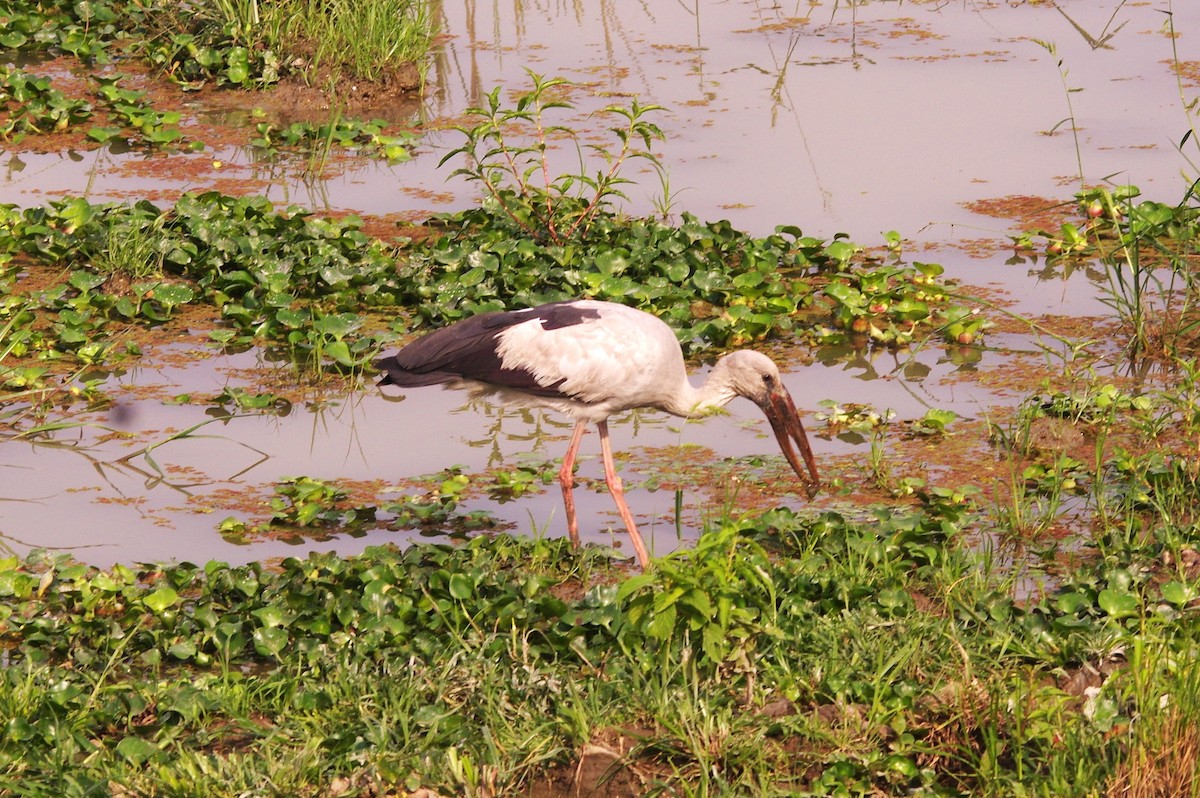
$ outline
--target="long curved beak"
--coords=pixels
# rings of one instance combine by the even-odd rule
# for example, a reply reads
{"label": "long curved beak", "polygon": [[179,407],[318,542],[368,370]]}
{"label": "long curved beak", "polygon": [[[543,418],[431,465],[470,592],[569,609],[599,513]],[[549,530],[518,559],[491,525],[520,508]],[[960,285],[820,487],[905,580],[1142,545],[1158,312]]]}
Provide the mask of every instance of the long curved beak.
{"label": "long curved beak", "polygon": [[819,487],[820,481],[815,460],[804,429],[793,401],[786,389],[779,387],[777,391],[771,393],[762,408],[774,432],[782,452],[800,479],[805,480],[804,470],[792,444],[794,439],[810,476],[810,498]]}

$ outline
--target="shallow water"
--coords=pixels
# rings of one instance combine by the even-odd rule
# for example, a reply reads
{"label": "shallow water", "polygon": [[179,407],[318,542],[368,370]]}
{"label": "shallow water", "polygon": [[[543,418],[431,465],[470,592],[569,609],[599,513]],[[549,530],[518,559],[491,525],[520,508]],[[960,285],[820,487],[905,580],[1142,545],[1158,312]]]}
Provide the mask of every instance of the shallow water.
{"label": "shallow water", "polygon": [[[30,206],[62,193],[86,194],[95,201],[200,190],[230,179],[255,180],[276,202],[415,217],[473,204],[472,190],[435,167],[443,152],[459,144],[460,134],[439,129],[497,84],[515,92],[527,86],[525,68],[587,83],[575,98],[582,112],[636,96],[668,108],[657,120],[667,137],[657,150],[669,172],[674,208],[760,234],[787,223],[824,238],[843,231],[860,243],[875,244],[885,230],[899,230],[919,252],[971,286],[1005,293],[1022,314],[1092,315],[1104,312],[1087,280],[1040,282],[1002,246],[979,258],[958,247],[963,241],[1004,239],[1011,222],[970,212],[967,203],[1017,194],[1067,201],[1083,179],[1131,182],[1156,199],[1172,202],[1184,193],[1188,163],[1174,148],[1188,127],[1170,60],[1200,59],[1200,5],[1174,4],[1175,42],[1165,34],[1167,3],[1065,2],[1054,4],[955,2],[794,3],[519,3],[442,5],[445,37],[420,114],[429,130],[410,163],[392,166],[355,161],[334,179],[315,183],[255,161],[254,153],[232,148],[172,157],[225,164],[181,182],[172,170],[139,168],[140,155],[20,152],[1,156],[0,199]],[[460,464],[467,473],[533,456],[553,461],[562,454],[570,428],[555,420],[464,407],[462,396],[433,389],[413,390],[399,403],[373,392],[340,398],[319,410],[296,408],[286,417],[249,417],[214,423],[152,452],[161,473],[141,458],[115,462],[129,452],[206,420],[201,406],[164,404],[160,397],[185,392],[216,394],[239,381],[238,370],[262,368],[253,355],[196,357],[185,367],[153,351],[137,370],[110,381],[122,412],[90,420],[136,433],[136,442],[113,438],[97,425],[56,436],[61,445],[7,442],[0,471],[0,544],[20,554],[34,545],[64,550],[95,564],[166,559],[239,561],[316,549],[352,552],[371,542],[402,541],[414,533],[382,531],[330,541],[233,545],[215,531],[222,517],[244,512],[245,493],[268,499],[275,480],[300,474],[328,480],[402,480]],[[796,368],[786,379],[801,407],[813,412],[821,401],[866,402],[910,420],[937,406],[974,418],[1012,397],[984,386],[932,348],[915,355],[929,374],[887,353]],[[615,446],[632,458],[625,471],[632,504],[659,553],[677,546],[674,490],[638,490],[647,451],[680,445],[708,447],[715,459],[777,453],[755,407],[739,399],[725,416],[687,424],[652,413],[614,423]],[[555,486],[505,505],[477,499],[466,507],[487,509],[522,533],[562,534],[560,497]],[[601,491],[581,490],[579,511],[589,540],[610,542],[611,500]],[[629,191],[631,212],[652,212],[662,192],[657,176],[645,173]],[[863,455],[863,447],[835,439],[815,441],[819,459]],[[594,434],[585,441],[582,476],[596,480],[601,473]],[[1067,93],[1055,58],[1034,39],[1055,43],[1078,126],[1078,146],[1068,123]],[[685,537],[694,534],[703,497],[687,491]],[[1005,356],[989,351],[978,368],[1003,368]],[[161,387],[157,398],[143,398],[145,386]],[[996,335],[990,345],[1023,345]],[[573,127],[596,125],[581,115]]]}

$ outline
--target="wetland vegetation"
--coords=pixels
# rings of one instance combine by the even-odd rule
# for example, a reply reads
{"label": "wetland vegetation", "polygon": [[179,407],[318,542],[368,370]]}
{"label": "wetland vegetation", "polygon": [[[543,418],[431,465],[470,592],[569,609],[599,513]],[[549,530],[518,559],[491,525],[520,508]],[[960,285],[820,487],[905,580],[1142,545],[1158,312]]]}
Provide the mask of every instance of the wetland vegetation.
{"label": "wetland vegetation", "polygon": [[[446,470],[405,501],[381,502],[359,487],[303,475],[278,482],[258,520],[213,517],[214,532],[237,539],[269,534],[318,540],[368,527],[449,529],[456,542],[370,548],[353,557],[321,552],[257,563],[127,563],[101,568],[44,549],[0,559],[0,792],[29,796],[140,795],[1200,795],[1200,400],[1197,196],[1144,198],[1132,185],[1092,185],[1064,198],[1054,223],[1013,235],[1013,267],[1098,274],[1109,315],[1084,332],[1021,316],[923,260],[894,232],[873,243],[810,235],[790,224],[762,237],[682,212],[634,218],[618,208],[631,162],[663,168],[656,106],[630,101],[608,105],[603,140],[554,121],[571,106],[571,85],[536,75],[509,101],[497,90],[456,122],[463,145],[443,160],[483,190],[480,205],[403,227],[273,203],[262,197],[207,190],[161,201],[93,202],[83,195],[0,209],[0,448],[30,441],[52,447],[112,405],[111,374],[168,342],[194,338],[215,349],[258,351],[277,368],[270,387],[164,399],[195,410],[196,425],[135,448],[156,471],[155,452],[233,414],[274,414],[312,393],[369,389],[375,355],[423,328],[489,310],[583,295],[634,304],[668,319],[695,360],[747,343],[808,352],[936,349],[974,371],[994,336],[1019,336],[1035,355],[1019,401],[972,420],[933,407],[922,419],[898,420],[867,402],[826,405],[824,433],[856,437],[869,453],[833,462],[821,507],[713,508],[700,540],[633,575],[615,550],[492,528],[488,514],[461,510],[470,490],[500,502],[545,489],[554,466],[532,463],[483,475]],[[328,53],[287,53],[257,4],[68,4],[14,3],[1,45],[98,64],[123,52],[190,90],[205,82],[257,87],[293,65],[328,65]],[[30,64],[6,67],[0,86],[0,131],[14,145],[54,148],[56,136],[163,151],[191,148],[174,114],[112,77],[62,91]],[[390,160],[419,145],[419,130],[338,116],[321,127],[256,125],[263,146],[325,162],[342,147]],[[563,173],[548,167],[545,153],[561,146],[592,155]]]}

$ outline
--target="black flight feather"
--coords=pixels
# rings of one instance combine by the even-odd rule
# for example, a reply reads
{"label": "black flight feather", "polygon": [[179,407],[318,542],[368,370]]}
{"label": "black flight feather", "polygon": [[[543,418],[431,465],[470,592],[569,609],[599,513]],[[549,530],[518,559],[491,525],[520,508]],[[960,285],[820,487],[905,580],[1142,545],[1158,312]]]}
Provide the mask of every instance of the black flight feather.
{"label": "black flight feather", "polygon": [[498,336],[512,326],[540,318],[544,330],[561,329],[599,318],[598,310],[578,307],[574,302],[558,302],[523,310],[483,313],[431,332],[404,347],[394,355],[377,360],[376,365],[384,373],[378,384],[414,387],[448,383],[465,379],[548,397],[563,396],[557,384],[539,385],[532,372],[522,369],[503,368],[498,351]]}

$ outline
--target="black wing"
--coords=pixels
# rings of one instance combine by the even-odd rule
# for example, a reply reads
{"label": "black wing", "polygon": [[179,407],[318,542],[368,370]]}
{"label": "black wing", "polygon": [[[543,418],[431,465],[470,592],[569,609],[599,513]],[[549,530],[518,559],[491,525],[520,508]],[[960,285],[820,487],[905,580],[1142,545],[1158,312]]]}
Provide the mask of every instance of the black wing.
{"label": "black wing", "polygon": [[529,370],[503,368],[498,351],[498,336],[512,326],[540,319],[542,329],[551,330],[572,326],[601,316],[596,309],[583,307],[569,301],[543,305],[528,309],[480,314],[434,331],[407,345],[394,355],[377,360],[376,365],[384,374],[378,384],[414,387],[448,383],[463,379],[476,381],[544,396],[561,396],[555,385],[540,385]]}

